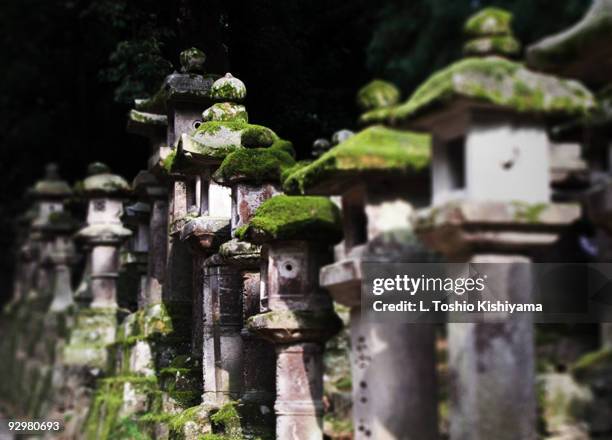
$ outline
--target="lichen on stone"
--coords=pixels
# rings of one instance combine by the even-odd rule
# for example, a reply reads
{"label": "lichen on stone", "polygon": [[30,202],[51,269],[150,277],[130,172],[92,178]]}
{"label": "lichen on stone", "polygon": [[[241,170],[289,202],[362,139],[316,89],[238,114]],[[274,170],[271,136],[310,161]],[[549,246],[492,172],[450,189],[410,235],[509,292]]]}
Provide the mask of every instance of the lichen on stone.
{"label": "lichen on stone", "polygon": [[521,46],[519,42],[512,35],[504,35],[502,36],[489,36],[470,40],[464,45],[463,52],[467,55],[487,55],[500,54],[512,56],[519,53]]}
{"label": "lichen on stone", "polygon": [[563,71],[567,68],[573,67],[574,62],[584,57],[590,53],[601,53],[595,48],[602,48],[607,46],[612,30],[612,3],[608,1],[593,1],[591,7],[582,19],[573,26],[555,35],[549,36],[529,47],[527,51],[527,58],[529,65],[542,70],[553,71]]}
{"label": "lichen on stone", "polygon": [[129,119],[133,121],[141,124],[163,126],[167,126],[168,122],[166,115],[151,113],[134,109],[129,112]]}
{"label": "lichen on stone", "polygon": [[265,338],[274,335],[280,335],[281,338],[291,338],[292,333],[296,333],[300,339],[308,339],[308,334],[315,335],[325,334],[330,337],[336,334],[343,326],[342,320],[338,316],[332,309],[324,309],[322,310],[297,311],[285,310],[275,310],[250,317],[247,322],[247,327],[252,331],[260,335]]}
{"label": "lichen on stone", "polygon": [[297,240],[316,241],[320,243],[335,243],[341,240],[342,236],[341,216],[338,207],[327,198],[323,197],[279,195],[271,198],[264,202],[256,211],[254,216],[249,224],[236,230],[236,235],[239,239],[256,243],[279,240]]}
{"label": "lichen on stone", "polygon": [[511,33],[512,14],[505,10],[494,7],[487,7],[472,15],[466,22],[464,26],[464,31],[467,35],[474,36],[485,36],[502,35]]}
{"label": "lichen on stone", "polygon": [[202,117],[204,122],[213,121],[239,121],[248,122],[248,114],[245,107],[242,105],[229,102],[223,102],[214,104],[203,112]]}
{"label": "lichen on stone", "polygon": [[378,108],[386,107],[397,104],[400,99],[400,91],[395,85],[389,82],[377,79],[375,79],[364,86],[357,92],[357,104],[362,111],[367,111]]}
{"label": "lichen on stone", "polygon": [[362,122],[386,121],[392,123],[400,122],[420,116],[438,106],[443,105],[456,98],[466,98],[512,110],[521,113],[526,113],[557,116],[578,116],[588,114],[595,106],[595,101],[590,91],[577,81],[560,79],[553,76],[530,71],[521,63],[495,56],[480,58],[466,58],[432,75],[425,83],[421,85],[405,103],[386,109],[374,110],[363,115]]}
{"label": "lichen on stone", "polygon": [[223,101],[238,102],[243,100],[246,96],[246,88],[243,82],[237,78],[233,77],[229,72],[224,77],[220,78],[213,83],[211,91],[212,98],[218,101]]}
{"label": "lichen on stone", "polygon": [[420,171],[429,165],[431,156],[430,136],[379,126],[371,126],[333,148],[312,163],[297,170],[286,178],[284,182],[284,189],[290,193],[306,193],[310,187],[328,180],[340,179],[349,176],[356,179],[364,179],[369,173],[378,172],[401,174],[408,174]]}

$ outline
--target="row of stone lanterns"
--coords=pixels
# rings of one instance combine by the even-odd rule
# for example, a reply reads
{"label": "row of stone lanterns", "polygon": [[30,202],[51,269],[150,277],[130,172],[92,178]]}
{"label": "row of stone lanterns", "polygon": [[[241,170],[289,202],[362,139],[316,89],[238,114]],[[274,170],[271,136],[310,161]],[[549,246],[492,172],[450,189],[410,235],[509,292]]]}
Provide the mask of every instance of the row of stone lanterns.
{"label": "row of stone lanterns", "polygon": [[[77,414],[77,424],[83,424],[83,402],[91,398],[91,376],[107,375],[98,387],[87,423],[90,437],[108,437],[113,430],[109,415],[129,417],[150,411],[158,438],[168,437],[170,428],[190,439],[211,431],[236,429],[246,438],[298,439],[323,439],[323,355],[325,344],[342,326],[331,300],[351,308],[351,366],[355,439],[438,438],[438,379],[436,372],[436,327],[431,324],[373,324],[361,313],[362,287],[367,264],[439,262],[434,250],[451,261],[496,263],[503,298],[528,303],[529,263],[534,253],[555,243],[560,233],[581,214],[578,205],[551,203],[548,121],[583,115],[594,107],[592,95],[582,84],[531,71],[511,58],[519,51],[508,12],[490,7],[467,20],[466,58],[433,75],[403,104],[395,87],[377,80],[357,95],[367,127],[358,133],[337,132],[331,150],[323,140],[316,143],[316,161],[298,168],[291,145],[268,128],[248,123],[244,84],[229,73],[222,77],[204,74],[204,55],[195,48],[181,53],[182,72],[169,75],[155,98],[137,103],[129,118],[128,129],[149,139],[152,148],[147,171],[140,172],[131,186],[101,163],[92,164],[77,192],[87,200],[87,223],[75,235],[88,257],[81,284],[73,299],[70,271],[75,255],[70,238],[77,228],[63,207],[72,193],[52,166],[33,191],[36,213],[25,218],[14,297],[16,305],[28,300],[44,303],[39,313],[65,313],[78,303],[64,344],[46,359],[41,329],[33,325],[12,350],[18,357],[9,374],[24,370],[20,386],[47,362],[57,366],[61,380],[78,377],[83,394],[55,405]],[[529,317],[492,323],[448,324],[450,395],[450,439],[536,439],[533,326]],[[121,265],[137,273],[136,310],[125,317],[117,293]],[[212,426],[215,414],[228,405],[238,405],[242,426]],[[60,332],[54,317],[43,331]],[[35,380],[35,389],[44,388],[48,374]],[[428,167],[431,171],[431,195],[425,189]],[[333,257],[333,246],[343,239],[342,250]],[[124,208],[130,190],[134,191],[133,203]],[[343,215],[329,197],[339,197]],[[103,394],[116,387],[110,399]]]}

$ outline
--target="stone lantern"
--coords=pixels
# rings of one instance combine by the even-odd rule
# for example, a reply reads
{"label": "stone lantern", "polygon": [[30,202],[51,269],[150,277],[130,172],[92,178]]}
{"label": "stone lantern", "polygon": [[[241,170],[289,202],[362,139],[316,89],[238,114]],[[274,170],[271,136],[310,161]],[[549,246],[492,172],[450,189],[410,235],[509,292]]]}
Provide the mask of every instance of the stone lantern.
{"label": "stone lantern", "polygon": [[276,349],[276,401],[274,407],[276,415],[276,438],[322,439],[323,347],[325,342],[341,328],[341,322],[333,310],[331,297],[319,287],[318,276],[319,267],[331,260],[332,250],[331,245],[341,240],[341,223],[339,209],[327,198],[313,197],[292,197],[280,195],[267,200],[260,206],[249,224],[237,231],[240,239],[262,245],[261,294],[267,306],[263,312],[248,319],[249,330],[273,343]]}
{"label": "stone lantern", "polygon": [[88,201],[88,208],[86,226],[77,233],[77,237],[87,243],[90,249],[91,273],[92,308],[113,309],[117,308],[116,280],[119,267],[119,249],[126,239],[131,236],[132,232],[124,227],[121,221],[124,199],[130,190],[130,186],[122,177],[112,174],[107,166],[101,163],[94,163],[89,166],[88,171],[89,176],[83,181],[83,192]]}
{"label": "stone lantern", "polygon": [[285,188],[291,192],[321,195],[340,195],[343,215],[344,251],[335,263],[321,267],[319,278],[321,286],[327,289],[335,301],[350,308],[351,370],[353,389],[353,423],[355,439],[389,439],[403,437],[424,439],[434,439],[438,437],[436,381],[435,331],[432,324],[371,323],[361,313],[362,285],[366,264],[407,263],[425,263],[430,257],[416,242],[409,219],[414,211],[413,205],[422,206],[426,200],[427,170],[430,159],[430,140],[428,136],[381,126],[372,126],[361,131],[333,148],[311,164],[296,171],[286,179]]}
{"label": "stone lantern", "polygon": [[149,298],[147,289],[148,275],[148,255],[150,251],[150,223],[151,209],[149,195],[146,193],[149,188],[157,186],[157,181],[153,175],[146,171],[140,171],[134,179],[132,185],[132,191],[136,196],[135,202],[127,206],[124,211],[124,223],[131,229],[133,233],[128,243],[124,265],[129,271],[132,267],[138,280],[137,309],[142,309],[151,303]]}
{"label": "stone lantern", "polygon": [[[471,39],[465,46],[467,57],[436,73],[415,91],[408,101],[400,105],[370,112],[361,118],[368,122],[383,120],[397,126],[430,132],[433,138],[432,164],[433,208],[420,214],[417,231],[424,243],[453,260],[480,263],[497,263],[494,269],[502,284],[497,290],[498,299],[528,304],[531,278],[529,263],[531,252],[553,244],[563,229],[581,215],[578,205],[550,204],[550,181],[549,142],[546,123],[552,119],[585,114],[594,106],[592,95],[580,83],[530,71],[522,64],[508,59],[519,51],[519,45],[512,35],[510,13],[499,9],[488,8],[470,17],[464,28]],[[450,439],[497,439],[536,438],[536,416],[532,317],[523,315],[514,319],[502,319],[494,323],[449,324],[449,364],[453,381],[451,397]]]}
{"label": "stone lantern", "polygon": [[55,235],[46,233],[46,227],[50,225],[50,221],[63,215],[65,200],[71,196],[72,192],[68,184],[59,177],[57,166],[49,163],[46,168],[44,179],[36,183],[30,194],[35,202],[36,216],[31,223],[31,227],[36,244],[38,256],[38,266],[36,276],[36,288],[32,292],[40,296],[47,296],[52,292],[53,274],[53,263],[51,258],[54,247]]}
{"label": "stone lantern", "polygon": [[[274,353],[272,345],[254,335],[246,326],[247,319],[261,312],[260,281],[261,251],[260,246],[241,241],[235,238],[221,245],[218,255],[220,261],[230,269],[238,272],[238,277],[242,280],[238,288],[242,305],[240,333],[243,351],[242,384],[240,403],[252,409],[243,411],[251,417],[246,421],[247,429],[251,435],[263,435],[273,429],[272,408],[274,397]],[[270,131],[273,141],[270,146],[265,135],[260,138],[264,148],[253,145],[249,148],[238,149],[227,156],[213,177],[216,182],[231,188],[232,202],[231,232],[234,237],[237,230],[244,227],[250,222],[258,207],[268,199],[281,193],[280,182],[284,171],[295,165],[291,144],[278,138],[274,133]]]}
{"label": "stone lantern", "polygon": [[76,238],[84,243],[90,268],[90,274],[84,274],[90,285],[87,289],[91,294],[91,304],[82,304],[77,314],[75,324],[70,333],[69,341],[64,350],[64,359],[67,365],[91,368],[95,370],[105,368],[107,360],[107,345],[115,341],[118,309],[117,298],[117,280],[119,269],[119,251],[124,242],[132,235],[131,231],[123,226],[121,219],[123,212],[123,202],[130,190],[130,186],[122,177],[112,174],[107,166],[101,163],[91,163],[88,168],[88,177],[80,184],[80,189],[88,202],[86,225],[77,232]]}
{"label": "stone lantern", "polygon": [[162,287],[164,283],[167,259],[167,251],[168,191],[163,168],[163,160],[167,158],[172,149],[167,145],[168,118],[167,113],[167,95],[165,86],[152,98],[135,102],[135,108],[130,111],[127,126],[128,132],[148,138],[151,151],[148,162],[148,171],[155,176],[157,186],[148,175],[142,174],[146,179],[141,200],[149,204],[151,213],[149,219],[149,247],[147,267],[146,294],[145,302],[149,305],[161,303],[162,297]]}

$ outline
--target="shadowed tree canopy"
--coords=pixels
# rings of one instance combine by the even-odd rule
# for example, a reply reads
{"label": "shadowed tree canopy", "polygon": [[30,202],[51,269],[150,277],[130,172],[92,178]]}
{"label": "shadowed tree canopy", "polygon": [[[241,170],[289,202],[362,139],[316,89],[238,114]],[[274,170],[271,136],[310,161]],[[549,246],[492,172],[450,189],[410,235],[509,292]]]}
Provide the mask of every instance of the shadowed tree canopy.
{"label": "shadowed tree canopy", "polygon": [[493,3],[515,12],[515,32],[524,44],[564,28],[578,19],[589,4],[587,0],[508,0],[491,2],[467,0],[390,0],[382,2],[355,0],[342,2],[291,0],[224,0],[5,0],[0,3],[1,49],[3,64],[0,74],[0,231],[0,245],[4,250],[0,259],[0,300],[9,290],[12,269],[13,219],[25,209],[24,190],[42,175],[44,162],[58,161],[63,176],[72,182],[84,175],[87,163],[97,159],[109,163],[113,170],[129,178],[145,166],[148,148],[144,140],[125,133],[126,114],[134,98],[143,98],[155,91],[162,79],[178,64],[178,52],[193,45],[206,51],[208,71],[219,73],[230,71],[246,83],[248,90],[247,106],[252,120],[270,127],[295,143],[299,156],[307,156],[313,139],[323,136],[328,137],[339,128],[354,128],[358,113],[354,103],[356,90],[373,77],[388,79],[399,85],[405,95],[433,71],[460,56],[464,18],[479,8]]}

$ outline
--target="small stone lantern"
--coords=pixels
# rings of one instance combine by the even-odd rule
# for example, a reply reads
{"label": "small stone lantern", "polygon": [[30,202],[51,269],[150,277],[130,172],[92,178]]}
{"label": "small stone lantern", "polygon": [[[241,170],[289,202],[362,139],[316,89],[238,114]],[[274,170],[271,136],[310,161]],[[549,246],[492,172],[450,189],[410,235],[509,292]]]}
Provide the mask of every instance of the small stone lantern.
{"label": "small stone lantern", "polygon": [[[532,251],[553,244],[563,229],[581,215],[578,205],[550,204],[550,182],[549,141],[546,129],[546,120],[586,114],[594,105],[591,93],[580,83],[530,71],[524,65],[508,58],[518,53],[519,47],[511,32],[511,13],[495,8],[486,8],[466,21],[465,30],[471,40],[464,46],[467,57],[436,73],[415,91],[408,101],[399,105],[366,113],[361,119],[367,122],[384,121],[402,127],[430,132],[433,138],[432,165],[433,208],[420,214],[416,232],[426,244],[453,260],[496,264],[497,275],[505,284],[497,289],[498,299],[528,304],[531,273],[527,264]],[[450,435],[453,440],[536,438],[536,403],[534,373],[533,331],[531,317],[524,315],[519,318],[492,323],[449,324],[449,364],[454,382],[451,398]],[[478,341],[496,341],[484,345]]]}
{"label": "small stone lantern", "polygon": [[350,308],[351,370],[353,389],[352,410],[355,439],[388,439],[401,437],[433,439],[438,437],[435,361],[435,332],[432,324],[370,323],[361,315],[361,302],[364,264],[371,263],[427,262],[429,257],[416,243],[409,219],[414,212],[413,203],[418,206],[424,203],[427,169],[430,159],[430,136],[373,125],[339,144],[310,164],[292,173],[285,182],[285,188],[292,192],[321,195],[340,195],[343,214],[344,256],[334,263],[321,267],[319,278],[321,286],[327,289],[335,301]]}
{"label": "small stone lantern", "polygon": [[33,234],[38,252],[38,266],[36,276],[36,289],[31,291],[40,296],[48,296],[52,293],[53,273],[53,266],[52,255],[54,248],[55,235],[46,233],[51,221],[63,215],[65,200],[71,196],[72,192],[68,184],[59,177],[57,166],[49,163],[46,167],[44,179],[36,183],[30,193],[34,200],[37,213],[31,224]]}
{"label": "small stone lantern", "polygon": [[135,178],[132,184],[132,191],[136,196],[136,201],[125,208],[124,215],[124,222],[131,229],[133,233],[129,241],[125,255],[125,261],[123,265],[128,271],[133,270],[138,278],[138,284],[137,305],[138,309],[142,309],[150,303],[147,296],[148,268],[148,256],[150,252],[150,223],[151,209],[147,192],[148,187],[155,186],[157,182],[154,176],[150,173],[146,171],[140,171]]}
{"label": "small stone lantern", "polygon": [[89,166],[88,171],[89,176],[83,181],[83,192],[88,201],[87,225],[77,233],[77,237],[88,244],[91,262],[91,274],[92,308],[117,309],[117,303],[116,280],[119,266],[119,248],[127,238],[131,236],[132,232],[124,227],[121,221],[121,217],[123,213],[123,201],[130,190],[129,184],[122,177],[110,173],[110,169],[106,165],[99,163],[94,163]]}
{"label": "small stone lantern", "polygon": [[260,206],[249,224],[236,232],[240,239],[263,245],[261,275],[262,297],[266,298],[268,311],[251,317],[248,322],[249,330],[273,343],[276,349],[276,439],[322,439],[323,345],[341,328],[341,321],[333,310],[331,297],[319,287],[318,276],[319,266],[329,263],[332,253],[331,245],[341,240],[341,223],[339,210],[329,199],[317,197],[292,197],[280,195],[267,200]]}

